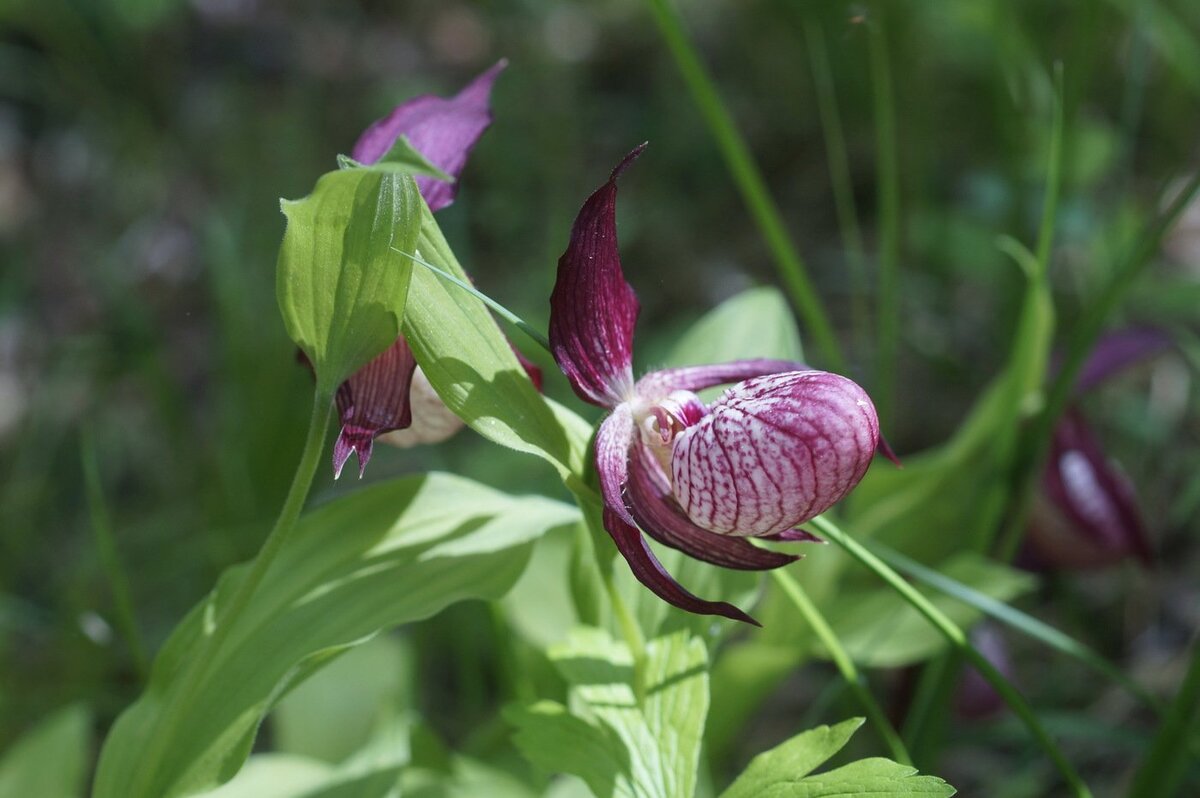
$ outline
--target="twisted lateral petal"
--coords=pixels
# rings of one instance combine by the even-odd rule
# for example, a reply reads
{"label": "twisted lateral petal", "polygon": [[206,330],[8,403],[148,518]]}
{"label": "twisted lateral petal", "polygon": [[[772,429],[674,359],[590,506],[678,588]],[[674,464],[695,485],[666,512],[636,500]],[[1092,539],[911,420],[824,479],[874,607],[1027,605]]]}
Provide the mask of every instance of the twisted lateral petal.
{"label": "twisted lateral petal", "polygon": [[335,478],[340,477],[342,469],[352,452],[357,452],[361,477],[370,458],[374,438],[382,433],[410,426],[412,418],[408,395],[417,361],[404,338],[400,336],[393,345],[356,372],[337,389],[336,402],[342,427],[333,449],[333,463]]}
{"label": "twisted lateral petal", "polygon": [[602,422],[596,434],[595,441],[596,466],[605,507],[614,512],[627,524],[634,525],[635,521],[627,508],[623,494],[628,475],[629,452],[635,429],[629,404],[622,403]]}
{"label": "twisted lateral petal", "polygon": [[845,377],[818,371],[802,371],[755,378],[736,385],[710,407],[710,414],[677,438],[671,461],[675,496],[688,516],[699,526],[722,535],[757,536],[779,534],[813,518],[844,497],[863,478],[878,443],[879,431],[875,408],[862,388]]}
{"label": "twisted lateral petal", "polygon": [[634,446],[631,458],[628,491],[633,514],[642,529],[661,543],[681,551],[697,559],[719,566],[741,570],[769,570],[789,564],[800,557],[759,548],[744,538],[716,534],[698,527],[689,520],[672,496],[668,480],[653,455],[644,444],[639,443]]}
{"label": "twisted lateral petal", "polygon": [[575,221],[568,246],[559,260],[556,283],[551,296],[549,337],[554,358],[580,398],[590,403],[612,408],[627,398],[632,389],[632,341],[639,307],[635,294],[624,278],[619,258],[615,214],[618,175],[643,151],[644,144],[631,152],[612,172],[608,181],[591,195],[581,209]]}
{"label": "twisted lateral petal", "polygon": [[1048,523],[1044,513],[1035,515],[1032,540],[1039,554],[1053,565],[1069,567],[1096,567],[1114,564],[1131,555],[1148,564],[1153,560],[1147,533],[1132,486],[1127,478],[1107,461],[1094,435],[1078,413],[1073,411],[1064,416],[1055,429],[1049,460],[1042,479],[1043,489],[1058,517],[1058,523]]}
{"label": "twisted lateral petal", "polygon": [[634,576],[645,586],[665,601],[683,610],[698,614],[717,615],[759,626],[753,618],[729,603],[707,601],[699,598],[687,591],[666,571],[649,547],[639,530],[627,522],[612,508],[606,507],[604,513],[604,524],[619,551],[628,563]]}
{"label": "twisted lateral petal", "polygon": [[807,365],[793,361],[772,359],[749,359],[714,365],[695,366],[660,370],[645,375],[636,383],[636,392],[642,397],[655,398],[676,390],[697,391],[714,386],[742,381],[751,378],[773,374],[809,370]]}
{"label": "twisted lateral petal", "polygon": [[[451,99],[445,99],[431,95],[423,95],[407,101],[398,106],[387,116],[371,124],[359,138],[352,151],[352,158],[363,164],[375,163],[388,153],[401,135],[406,136],[413,147],[431,163],[457,180],[464,168],[469,154],[493,119],[489,104],[491,88],[508,63],[501,60],[470,83]],[[417,176],[416,181],[421,194],[433,212],[452,204],[457,191],[457,183],[450,183],[426,176]]]}

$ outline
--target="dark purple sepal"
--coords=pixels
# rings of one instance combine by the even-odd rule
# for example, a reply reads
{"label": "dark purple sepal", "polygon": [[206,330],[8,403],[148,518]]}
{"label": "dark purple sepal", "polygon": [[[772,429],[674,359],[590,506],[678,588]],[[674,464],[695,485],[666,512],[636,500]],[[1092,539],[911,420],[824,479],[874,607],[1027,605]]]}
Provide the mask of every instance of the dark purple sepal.
{"label": "dark purple sepal", "polygon": [[1150,327],[1134,327],[1107,333],[1100,337],[1081,369],[1075,385],[1075,393],[1083,393],[1119,372],[1168,349],[1173,345],[1172,339],[1165,331]]}
{"label": "dark purple sepal", "polygon": [[805,364],[794,361],[771,359],[748,359],[719,364],[666,369],[649,373],[638,380],[636,387],[638,394],[645,397],[656,397],[676,390],[697,391],[720,385],[733,383],[756,377],[785,372],[810,370]]}
{"label": "dark purple sepal", "polygon": [[520,365],[536,389],[539,393],[543,392],[543,375],[541,369],[524,355],[519,348],[510,341],[509,344]]}
{"label": "dark purple sepal", "polygon": [[[354,145],[351,156],[361,164],[372,164],[384,157],[402,135],[408,138],[410,144],[430,163],[457,180],[464,168],[469,154],[492,121],[489,99],[494,82],[507,65],[507,60],[502,60],[476,78],[456,95],[448,99],[430,95],[416,97],[399,105],[388,115],[369,126]],[[426,176],[416,176],[416,181],[421,194],[432,211],[437,211],[451,204],[456,196],[458,182],[447,182]]]}
{"label": "dark purple sepal", "polygon": [[702,561],[725,568],[755,571],[769,570],[787,565],[801,557],[759,548],[744,538],[716,534],[698,527],[689,520],[672,496],[669,483],[660,466],[644,444],[636,444],[633,449],[630,463],[627,494],[633,516],[642,530],[661,543]]}
{"label": "dark purple sepal", "polygon": [[756,620],[736,607],[726,602],[714,602],[700,599],[683,588],[663,567],[637,528],[625,522],[617,512],[606,506],[604,513],[604,525],[637,580],[660,598],[673,606],[695,614],[720,616],[758,626],[762,626]]}
{"label": "dark purple sepal", "polygon": [[1126,476],[1115,468],[1105,456],[1096,438],[1077,410],[1071,410],[1062,417],[1055,429],[1048,461],[1042,477],[1042,488],[1050,506],[1035,514],[1031,530],[1031,542],[1040,558],[1051,566],[1074,568],[1094,568],[1115,564],[1133,555],[1147,566],[1154,561],[1148,535],[1132,485]]}
{"label": "dark purple sepal", "polygon": [[339,387],[336,396],[336,404],[342,426],[333,451],[334,475],[338,478],[351,453],[357,453],[361,477],[370,458],[374,438],[387,432],[408,427],[412,419],[409,393],[417,361],[404,338],[400,336],[393,345],[361,368]]}
{"label": "dark purple sepal", "polygon": [[780,542],[805,542],[823,544],[827,544],[826,540],[809,531],[800,528],[796,528],[771,535],[759,536],[763,539]]}
{"label": "dark purple sepal", "polygon": [[876,448],[876,453],[885,457],[897,467],[903,469],[903,465],[885,438],[880,434],[878,444]]}
{"label": "dark purple sepal", "polygon": [[644,149],[644,144],[631,152],[612,172],[608,181],[587,199],[576,218],[567,248],[559,260],[556,282],[551,297],[549,336],[553,356],[578,396],[589,403],[610,408],[625,400],[633,389],[632,356],[633,336],[639,308],[635,294],[624,278],[619,257],[615,215],[618,176]]}
{"label": "dark purple sepal", "polygon": [[628,477],[629,453],[635,431],[631,412],[628,404],[621,404],[602,422],[596,433],[594,447],[597,473],[605,506],[620,516],[624,522],[633,526],[636,522],[630,514],[625,501],[624,492]]}

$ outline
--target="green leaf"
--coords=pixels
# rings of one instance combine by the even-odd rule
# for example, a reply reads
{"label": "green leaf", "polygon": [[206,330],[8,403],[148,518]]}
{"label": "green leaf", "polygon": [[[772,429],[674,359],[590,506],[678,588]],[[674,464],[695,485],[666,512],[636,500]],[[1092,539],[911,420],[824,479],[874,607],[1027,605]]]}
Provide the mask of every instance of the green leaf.
{"label": "green leaf", "polygon": [[338,155],[339,168],[346,169],[361,168],[416,176],[417,175],[432,177],[445,182],[453,182],[454,178],[426,159],[424,155],[413,147],[407,136],[399,136],[392,147],[379,161],[369,165],[362,164],[345,155]]}
{"label": "green leaf", "polygon": [[853,796],[860,798],[879,798],[916,795],[951,796],[957,791],[942,780],[931,776],[918,776],[916,769],[881,758],[864,759],[821,774],[808,775],[842,748],[864,721],[860,717],[832,726],[822,726],[805,732],[754,758],[748,767],[720,798],[811,798]]}
{"label": "green leaf", "polygon": [[[947,644],[943,636],[925,620],[921,614],[886,586],[878,589],[845,591],[835,596],[823,609],[841,642],[856,663],[871,667],[898,667],[923,660],[945,649]],[[950,579],[972,587],[980,593],[999,601],[1008,601],[1031,590],[1036,582],[1030,575],[970,553],[964,553],[949,559],[940,566],[940,572]],[[922,590],[932,603],[961,627],[971,626],[982,617],[982,611],[940,593]]]}
{"label": "green leaf", "polygon": [[86,771],[90,758],[91,715],[82,705],[72,705],[53,713],[19,739],[0,759],[0,798],[70,798],[83,794]]}
{"label": "green leaf", "polygon": [[746,290],[725,301],[693,324],[672,349],[668,364],[675,366],[712,364],[751,358],[774,358],[803,361],[803,350],[798,329],[786,300],[778,290],[771,286]]}
{"label": "green leaf", "polygon": [[424,206],[412,176],[375,169],[346,169],[324,174],[311,195],[301,200],[280,202],[287,224],[278,260],[276,286],[278,302],[288,333],[313,364],[320,392],[329,397],[346,378],[392,344],[398,337],[413,263],[398,252],[414,247]]}
{"label": "green leaf", "polygon": [[[542,398],[518,362],[507,339],[481,301],[419,265],[414,270],[403,330],[423,371],[446,405],[469,425],[489,440],[510,448],[535,455],[549,462],[563,478],[583,472],[584,455],[593,427],[573,413]],[[425,208],[417,249],[420,257],[462,280],[470,281],[445,240],[431,213]]]}
{"label": "green leaf", "polygon": [[[576,508],[540,497],[514,498],[456,476],[430,474],[383,483],[327,505],[302,519],[246,608],[227,631],[225,646],[212,653],[205,645],[221,606],[231,598],[247,566],[227,570],[214,592],[185,618],[157,657],[147,692],[120,717],[102,751],[95,794],[99,798],[169,797],[217,785],[234,775],[248,754],[262,716],[280,696],[340,652],[389,627],[429,617],[451,603],[468,598],[497,598],[508,590],[523,570],[532,541],[549,529],[578,522]],[[192,657],[206,656],[194,679],[185,684],[177,677]]]}
{"label": "green leaf", "polygon": [[516,743],[528,760],[546,772],[564,772],[581,777],[598,797],[623,796],[642,798],[692,798],[696,788],[700,745],[708,704],[707,653],[701,640],[683,631],[649,642],[645,659],[636,669],[629,649],[599,629],[582,629],[573,634],[569,642],[551,649],[550,656],[569,685],[569,708],[546,700],[527,708],[512,709],[505,715],[517,726]]}
{"label": "green leaf", "polygon": [[411,649],[394,636],[381,635],[336,657],[332,662],[293,690],[278,703],[271,715],[272,735],[277,752],[301,755],[334,764],[343,761],[366,744],[377,728],[392,722],[411,706],[413,669]]}

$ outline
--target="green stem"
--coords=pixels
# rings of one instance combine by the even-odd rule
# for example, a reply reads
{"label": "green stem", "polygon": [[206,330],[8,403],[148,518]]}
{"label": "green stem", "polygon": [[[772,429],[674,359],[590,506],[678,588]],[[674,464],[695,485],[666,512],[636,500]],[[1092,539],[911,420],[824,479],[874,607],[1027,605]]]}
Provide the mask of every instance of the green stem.
{"label": "green stem", "polygon": [[865,684],[865,680],[823,616],[799,583],[784,569],[774,569],[772,576],[795,606],[823,644],[846,683],[861,705],[864,712],[896,761],[911,766],[912,760],[900,736]]}
{"label": "green stem", "polygon": [[809,50],[814,83],[816,88],[818,111],[827,154],[827,162],[837,218],[850,270],[851,314],[856,344],[862,353],[869,337],[868,325],[866,257],[853,191],[844,134],[837,102],[833,77],[823,33],[818,22],[806,20],[803,26]]}
{"label": "green stem", "polygon": [[144,681],[149,672],[147,655],[139,633],[128,577],[120,556],[114,537],[100,478],[93,436],[89,428],[85,428],[82,433],[81,456],[87,499],[97,550],[112,591],[117,626],[128,645],[137,673]]}
{"label": "green stem", "polygon": [[550,343],[544,335],[504,306],[468,283],[428,262],[418,255],[393,248],[393,250],[421,265],[440,277],[462,289],[478,299],[503,318],[523,332],[548,352],[552,352]]}
{"label": "green stem", "polygon": [[690,92],[716,142],[730,172],[774,259],[776,267],[802,320],[808,327],[812,337],[832,370],[845,372],[845,362],[832,327],[817,297],[802,258],[788,235],[781,215],[770,195],[760,170],[685,32],[679,17],[667,0],[648,0],[653,17]]}
{"label": "green stem", "polygon": [[877,186],[880,248],[879,259],[879,279],[876,404],[882,426],[888,426],[892,420],[900,329],[899,261],[900,257],[900,199],[894,94],[891,80],[883,3],[876,3],[872,9],[872,17],[869,26],[869,47],[873,92],[873,104],[876,133]]}
{"label": "green stem", "polygon": [[152,737],[143,760],[147,764],[139,770],[139,776],[131,795],[145,795],[158,774],[157,764],[174,740],[179,724],[200,697],[200,688],[205,685],[206,669],[219,657],[221,648],[268,572],[276,557],[293,532],[310,489],[322,453],[332,411],[332,398],[316,390],[305,446],[292,483],[279,516],[269,535],[225,608],[218,607],[212,632],[175,682],[182,685],[181,690],[172,694],[162,712],[167,724]]}
{"label": "green stem", "polygon": [[1164,798],[1177,794],[1177,789],[1189,763],[1194,761],[1194,749],[1187,744],[1200,724],[1200,644],[1194,641],[1190,666],[1184,680],[1165,720],[1158,730],[1150,749],[1138,770],[1129,793],[1130,798]]}
{"label": "green stem", "polygon": [[1200,190],[1200,170],[1198,170],[1174,198],[1166,210],[1147,228],[1077,324],[1060,371],[1049,389],[1045,406],[1030,429],[1014,471],[1014,497],[1010,505],[1014,508],[1001,541],[1001,557],[1008,559],[1023,536],[1036,482],[1037,467],[1044,462],[1051,442],[1053,429],[1071,401],[1079,373],[1107,321],[1124,295],[1157,251],[1163,237]]}
{"label": "green stem", "polygon": [[1041,724],[1026,701],[1009,682],[970,642],[965,632],[918,591],[875,555],[848,535],[832,522],[822,517],[817,517],[810,522],[814,527],[889,585],[934,627],[949,643],[963,654],[1025,725],[1053,762],[1078,798],[1091,798],[1092,794]]}

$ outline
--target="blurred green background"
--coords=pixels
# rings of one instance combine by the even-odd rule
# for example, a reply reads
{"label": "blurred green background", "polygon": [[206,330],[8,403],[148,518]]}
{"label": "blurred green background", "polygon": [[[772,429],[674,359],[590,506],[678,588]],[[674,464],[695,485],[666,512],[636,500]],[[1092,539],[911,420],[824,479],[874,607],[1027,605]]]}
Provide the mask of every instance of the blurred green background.
{"label": "blurred green background", "polygon": [[[477,286],[538,327],[544,327],[557,259],[578,206],[626,150],[648,138],[651,148],[622,184],[621,231],[625,269],[641,300],[640,367],[651,366],[692,319],[741,288],[777,281],[770,258],[643,2],[269,2],[265,0],[7,0],[0,4],[0,750],[47,712],[79,699],[92,706],[100,733],[140,689],[136,662],[114,627],[113,600],[92,529],[109,523],[128,569],[137,621],[151,651],[226,566],[255,552],[282,500],[301,447],[310,383],[280,325],[274,298],[274,261],[283,226],[277,199],[302,197],[368,123],[417,93],[450,94],[501,56],[511,60],[493,95],[495,122],[471,158],[457,202],[438,218]],[[1055,63],[1063,64],[1067,163],[1053,275],[1061,330],[1070,325],[1173,182],[1195,168],[1200,129],[1200,4],[1184,0],[1084,2],[860,3],[682,0],[685,22],[756,156],[850,354],[852,377],[873,385],[872,323],[855,309],[874,300],[874,280],[857,287],[835,211],[814,81],[812,36],[827,50],[870,273],[876,244],[876,134],[868,53],[869,28],[886,12],[901,187],[902,330],[895,418],[886,433],[902,456],[944,440],[1005,357],[1022,285],[1021,273],[995,243],[1002,233],[1032,245],[1041,208]],[[1129,566],[1086,577],[1050,576],[1033,606],[1154,683],[1173,684],[1168,663],[1200,621],[1195,516],[1200,505],[1200,425],[1194,376],[1200,357],[1200,211],[1198,207],[1177,227],[1112,324],[1144,320],[1172,327],[1182,350],[1122,377],[1086,401],[1101,436],[1137,484],[1161,557],[1152,574]],[[446,468],[517,492],[558,492],[548,468],[498,451],[467,431],[445,446],[404,451],[378,446],[366,480]],[[452,609],[450,627],[483,636],[419,630],[449,646],[449,662],[486,648],[493,624],[484,608]],[[1058,690],[1035,647],[1017,667],[1035,692]],[[81,441],[93,440],[100,491],[85,491]],[[355,486],[325,470],[315,491],[319,501]],[[458,686],[489,682],[485,665],[459,664]],[[573,401],[551,364],[542,358],[550,396]],[[470,715],[440,722],[451,739],[471,728]],[[454,688],[424,696],[434,706],[458,706]]]}

